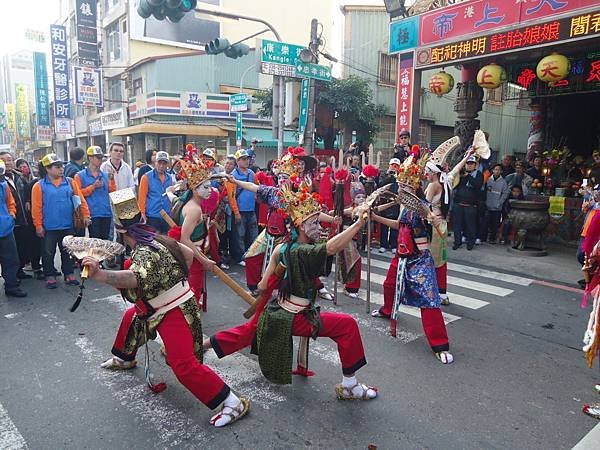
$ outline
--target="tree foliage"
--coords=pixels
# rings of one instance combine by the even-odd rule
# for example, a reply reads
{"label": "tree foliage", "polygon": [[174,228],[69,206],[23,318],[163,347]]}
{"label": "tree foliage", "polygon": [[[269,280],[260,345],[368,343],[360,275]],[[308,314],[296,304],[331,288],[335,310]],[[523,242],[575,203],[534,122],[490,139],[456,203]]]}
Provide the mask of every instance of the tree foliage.
{"label": "tree foliage", "polygon": [[323,84],[317,96],[317,104],[331,109],[334,115],[346,130],[356,131],[357,139],[365,144],[372,141],[379,129],[377,118],[383,116],[387,111],[384,105],[377,105],[372,101],[373,93],[367,82],[358,76],[352,75],[344,79],[334,79],[331,83]]}
{"label": "tree foliage", "polygon": [[273,88],[271,88],[254,91],[253,98],[260,103],[260,105],[257,113],[259,117],[272,117]]}

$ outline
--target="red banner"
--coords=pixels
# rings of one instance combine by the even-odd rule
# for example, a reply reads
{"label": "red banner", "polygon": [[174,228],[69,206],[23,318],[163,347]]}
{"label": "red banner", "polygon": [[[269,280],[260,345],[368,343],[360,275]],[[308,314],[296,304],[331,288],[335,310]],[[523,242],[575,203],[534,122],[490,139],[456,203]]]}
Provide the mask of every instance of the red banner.
{"label": "red banner", "polygon": [[412,104],[414,84],[414,52],[400,54],[397,82],[396,126],[396,143],[400,143],[399,133],[403,130],[411,131],[412,108]]}
{"label": "red banner", "polygon": [[534,20],[547,19],[553,16],[561,15],[585,8],[598,6],[598,0],[472,0],[425,13],[420,16],[419,39],[419,46],[435,44],[442,42],[460,39],[487,31],[510,27]]}

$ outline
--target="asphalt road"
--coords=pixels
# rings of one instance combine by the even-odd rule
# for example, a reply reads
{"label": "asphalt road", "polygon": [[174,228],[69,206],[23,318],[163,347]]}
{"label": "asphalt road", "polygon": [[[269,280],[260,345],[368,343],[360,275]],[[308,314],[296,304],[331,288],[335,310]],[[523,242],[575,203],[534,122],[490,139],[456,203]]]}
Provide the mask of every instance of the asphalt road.
{"label": "asphalt road", "polygon": [[[295,377],[292,386],[275,386],[262,378],[255,358],[246,352],[218,360],[211,350],[205,359],[236,391],[252,400],[252,410],[246,419],[223,429],[213,429],[208,423],[211,413],[179,384],[160,356],[157,342],[150,345],[154,378],[167,381],[168,390],[156,396],[145,387],[141,352],[137,369],[126,372],[107,372],[98,366],[108,355],[125,305],[111,288],[88,282],[85,301],[75,314],[68,311],[79,289],[60,285],[56,291],[47,291],[41,282],[28,280],[23,283],[30,294],[27,299],[0,299],[0,448],[63,449],[170,448],[218,449],[241,448],[365,448],[372,443],[382,449],[427,448],[487,448],[557,449],[574,447],[598,422],[580,413],[583,402],[600,401],[592,388],[599,379],[597,369],[588,369],[581,352],[581,339],[589,311],[580,308],[581,293],[542,285],[530,280],[480,270],[475,265],[451,264],[449,291],[454,304],[444,307],[455,363],[446,367],[435,359],[424,338],[418,312],[411,309],[401,316],[399,339],[389,337],[387,320],[368,317],[364,300],[340,296],[339,306],[322,302],[323,309],[352,313],[359,321],[369,364],[357,373],[358,380],[379,387],[381,397],[371,402],[340,402],[335,398],[334,386],[342,376],[335,346],[325,338],[311,343],[310,365],[317,375],[308,379]],[[203,321],[205,335],[242,322],[245,304],[210,275],[208,309]],[[391,258],[376,254],[372,271],[374,307],[382,301],[381,279]],[[244,268],[237,266],[228,272],[241,280]]]}

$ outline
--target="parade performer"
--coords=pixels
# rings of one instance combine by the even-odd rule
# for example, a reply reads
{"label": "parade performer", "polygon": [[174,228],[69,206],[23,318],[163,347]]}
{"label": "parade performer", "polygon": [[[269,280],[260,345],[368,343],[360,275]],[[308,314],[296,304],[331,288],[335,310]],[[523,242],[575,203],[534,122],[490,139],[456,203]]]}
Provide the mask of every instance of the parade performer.
{"label": "parade performer", "polygon": [[460,145],[460,138],[454,137],[442,144],[434,151],[426,165],[426,171],[427,177],[430,182],[425,191],[426,200],[431,204],[433,214],[437,216],[440,220],[439,227],[443,235],[432,233],[430,247],[435,266],[436,276],[441,305],[449,305],[450,303],[447,291],[447,242],[448,234],[447,217],[449,209],[450,195],[452,188],[451,181],[462,167],[461,163],[453,172],[451,178],[444,170],[444,162],[447,155]]}
{"label": "parade performer", "polygon": [[[189,284],[196,298],[200,300],[205,290],[204,282],[206,270],[210,271],[215,262],[204,256],[211,254],[211,245],[215,246],[209,238],[208,216],[203,211],[202,202],[210,198],[214,192],[211,186],[210,178],[214,164],[208,163],[202,160],[190,161],[182,160],[180,176],[185,180],[187,190],[177,197],[173,206],[171,216],[178,226],[170,229],[168,235],[188,247],[194,254],[194,260],[189,270]],[[201,302],[205,310],[206,302]]]}
{"label": "parade performer", "polygon": [[[583,340],[584,344],[583,349],[584,354],[589,367],[592,368],[595,357],[600,354],[600,215],[596,214],[591,220],[588,227],[586,235],[582,243],[582,250],[585,256],[584,264],[582,269],[586,285],[582,306],[587,307],[587,298],[591,295],[593,299],[592,307]],[[592,403],[583,405],[582,411],[586,414],[600,420],[600,403]],[[600,384],[596,384],[595,390],[600,393]]]}
{"label": "parade performer", "polygon": [[[298,172],[301,161],[305,160],[304,167],[312,167],[311,158],[303,155],[304,150],[300,152],[290,148],[287,153],[279,160],[273,163],[274,171],[277,177],[278,186],[258,185],[231,177],[229,181],[234,181],[238,187],[255,193],[258,201],[267,204],[269,208],[266,227],[258,236],[248,249],[245,255],[247,285],[253,295],[258,295],[257,286],[266,268],[274,248],[284,240],[288,234],[286,219],[280,210],[278,193],[285,186],[295,189],[301,187],[310,187],[306,180],[299,177]],[[321,298],[331,301],[332,297],[321,281],[317,279],[318,294]],[[320,214],[320,220],[326,222],[332,222],[334,218],[325,214]]]}
{"label": "parade performer", "polygon": [[[110,193],[117,231],[122,234],[124,242],[133,250],[128,270],[108,271],[101,269],[97,260],[92,257],[84,257],[83,264],[89,268],[89,277],[120,289],[125,300],[135,304],[125,312],[112,349],[113,356],[100,365],[105,369],[122,370],[131,369],[136,366],[136,353],[139,348],[160,334],[168,355],[168,362],[179,381],[197,398],[209,408],[214,409],[223,404],[222,410],[209,421],[213,426],[220,427],[232,423],[246,415],[250,408],[249,400],[236,396],[217,374],[203,363],[201,313],[193,293],[186,280],[194,255],[188,247],[168,237],[158,235],[153,228],[143,223],[134,192],[130,188]],[[146,382],[155,393],[164,390],[167,385],[152,383],[149,368],[149,353],[146,345]]]}
{"label": "parade performer", "polygon": [[[368,400],[378,396],[377,389],[357,382],[355,372],[366,364],[362,341],[356,320],[350,315],[330,312],[320,312],[315,303],[316,297],[315,278],[326,273],[327,255],[333,255],[344,249],[352,238],[364,225],[368,208],[365,204],[357,210],[358,220],[351,226],[325,243],[315,243],[321,235],[319,216],[321,205],[318,193],[310,194],[307,189],[295,193],[287,187],[280,190],[280,206],[291,220],[292,230],[289,241],[275,248],[266,271],[259,284],[264,302],[259,306],[252,320],[240,326],[217,333],[204,343],[205,348],[213,348],[219,359],[250,345],[256,337],[256,348],[262,373],[272,382],[280,384],[290,384],[292,374],[313,375],[307,368],[308,348],[308,337],[329,337],[337,343],[343,374],[342,383],[336,386],[337,398],[345,400],[357,399]],[[293,335],[302,337],[299,350],[298,369],[292,372]],[[274,288],[278,289],[278,297],[267,303]],[[281,267],[283,274],[281,279],[276,275]]]}
{"label": "parade performer", "polygon": [[[424,219],[407,206],[401,204],[400,215],[397,221],[372,214],[373,220],[398,230],[398,242],[397,249],[384,282],[384,305],[379,309],[372,312],[372,316],[391,318],[391,334],[396,336],[396,323],[402,304],[420,308],[424,331],[430,345],[438,360],[445,364],[453,363],[453,357],[449,352],[449,342],[443,317],[440,308],[440,298],[436,279],[434,262],[429,249],[427,227]],[[417,161],[413,155],[409,156],[400,167],[397,175],[399,190],[404,190],[410,194],[422,196],[421,183],[429,155],[426,154]],[[431,219],[435,227],[439,226],[441,221],[439,217],[432,215]]]}

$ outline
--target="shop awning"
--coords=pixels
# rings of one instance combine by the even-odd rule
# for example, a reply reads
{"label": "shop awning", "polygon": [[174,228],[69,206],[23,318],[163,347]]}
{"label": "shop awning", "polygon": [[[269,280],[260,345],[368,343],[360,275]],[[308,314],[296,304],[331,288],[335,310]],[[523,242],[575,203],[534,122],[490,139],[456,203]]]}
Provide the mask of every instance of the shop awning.
{"label": "shop awning", "polygon": [[228,137],[228,131],[218,126],[212,125],[173,124],[165,123],[143,123],[142,124],[112,130],[112,136],[121,136],[145,133],[161,134],[182,135],[202,136],[221,137]]}

